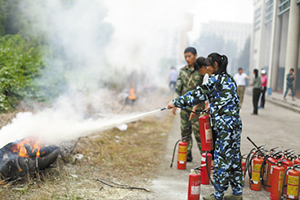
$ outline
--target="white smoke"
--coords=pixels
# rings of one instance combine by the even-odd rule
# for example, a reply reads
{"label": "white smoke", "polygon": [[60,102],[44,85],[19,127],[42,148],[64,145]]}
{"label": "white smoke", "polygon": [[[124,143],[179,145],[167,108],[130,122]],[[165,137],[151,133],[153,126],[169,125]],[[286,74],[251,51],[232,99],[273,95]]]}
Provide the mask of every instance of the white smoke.
{"label": "white smoke", "polygon": [[[144,83],[135,83],[141,87],[145,84],[166,85],[167,74],[158,74],[162,71],[160,61],[164,58],[176,57],[178,45],[180,38],[181,29],[184,25],[183,16],[195,4],[196,0],[142,0],[91,0],[87,1],[81,0],[68,1],[54,0],[44,0],[38,3],[31,0],[25,0],[20,7],[32,24],[32,34],[43,35],[52,49],[58,49],[55,56],[45,55],[45,61],[51,66],[44,70],[43,76],[38,81],[46,86],[45,94],[51,90],[59,91],[60,95],[53,106],[33,113],[19,113],[11,123],[0,130],[0,148],[6,144],[25,137],[38,135],[43,142],[54,143],[77,138],[96,130],[100,130],[108,124],[116,124],[117,120],[122,121],[127,117],[122,115],[119,119],[109,117],[94,119],[86,118],[85,114],[90,106],[98,112],[107,113],[111,112],[113,106],[111,98],[116,98],[104,85],[108,82],[121,82],[125,87],[129,87],[128,76],[133,73],[146,75],[140,78]],[[56,83],[56,88],[50,87],[52,83]],[[171,66],[165,66],[168,70]]]}

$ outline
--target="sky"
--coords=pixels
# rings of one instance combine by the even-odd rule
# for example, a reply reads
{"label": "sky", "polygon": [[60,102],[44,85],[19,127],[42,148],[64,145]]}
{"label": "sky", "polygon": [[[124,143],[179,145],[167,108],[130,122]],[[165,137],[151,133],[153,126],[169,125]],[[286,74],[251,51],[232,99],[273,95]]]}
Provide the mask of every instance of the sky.
{"label": "sky", "polygon": [[197,38],[201,30],[201,23],[208,23],[211,21],[237,22],[240,23],[253,23],[253,0],[198,0],[195,7],[191,11],[194,15],[194,26],[193,30],[189,34],[192,40]]}

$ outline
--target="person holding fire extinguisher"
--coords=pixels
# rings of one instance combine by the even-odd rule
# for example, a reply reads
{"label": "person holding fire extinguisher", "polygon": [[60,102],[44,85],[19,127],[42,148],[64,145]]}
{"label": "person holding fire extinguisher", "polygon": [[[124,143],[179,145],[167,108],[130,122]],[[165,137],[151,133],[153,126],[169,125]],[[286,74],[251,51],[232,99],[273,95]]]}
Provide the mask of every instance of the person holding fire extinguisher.
{"label": "person holding fire extinguisher", "polygon": [[[209,78],[208,83],[197,87],[195,90],[190,91],[183,95],[169,102],[166,108],[170,109],[177,107],[183,108],[191,107],[207,100],[209,100],[210,106],[211,120],[213,128],[216,133],[215,143],[214,158],[215,169],[213,175],[215,183],[214,186],[216,192],[203,198],[205,200],[225,199],[242,200],[242,192],[244,185],[244,180],[241,163],[240,140],[242,129],[242,123],[239,112],[240,110],[239,103],[239,99],[237,95],[237,86],[232,76],[228,74],[226,69],[228,62],[227,56],[216,53],[211,53],[206,60],[207,68],[212,74]],[[224,196],[224,192],[228,189],[230,183],[232,190],[232,194],[230,195]]]}
{"label": "person holding fire extinguisher", "polygon": [[[206,59],[203,57],[198,57],[195,62],[195,68],[204,76],[203,79],[203,83],[201,84],[207,84],[208,82],[208,80],[209,76],[213,73],[206,68],[207,64],[206,63]],[[197,104],[196,106],[194,106],[190,115],[189,121],[190,120],[195,118],[195,116],[196,110],[198,106]],[[205,109],[206,114],[211,114],[209,113],[210,107],[209,102],[207,99],[205,102],[205,106],[204,111]],[[214,166],[213,159],[212,157],[211,166]],[[210,151],[210,152],[213,156],[213,151],[215,150]],[[215,138],[214,136],[213,138]]]}

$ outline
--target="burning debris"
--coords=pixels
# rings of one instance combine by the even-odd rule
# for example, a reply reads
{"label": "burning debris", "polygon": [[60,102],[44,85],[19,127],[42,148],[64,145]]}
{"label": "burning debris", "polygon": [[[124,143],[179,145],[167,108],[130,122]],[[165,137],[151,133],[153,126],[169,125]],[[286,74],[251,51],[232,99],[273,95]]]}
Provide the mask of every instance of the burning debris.
{"label": "burning debris", "polygon": [[0,149],[0,173],[1,177],[11,181],[17,179],[21,177],[27,176],[29,178],[30,174],[34,172],[39,172],[39,170],[43,170],[49,167],[53,163],[55,162],[57,158],[60,151],[59,147],[54,145],[50,146],[43,146],[39,144],[37,138],[33,137],[29,137],[16,142],[10,143]]}

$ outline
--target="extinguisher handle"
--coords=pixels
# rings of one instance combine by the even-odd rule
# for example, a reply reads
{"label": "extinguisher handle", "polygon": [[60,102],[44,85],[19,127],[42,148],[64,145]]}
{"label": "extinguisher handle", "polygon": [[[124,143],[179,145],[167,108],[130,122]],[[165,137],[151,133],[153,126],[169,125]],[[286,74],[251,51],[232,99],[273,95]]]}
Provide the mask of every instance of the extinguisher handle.
{"label": "extinguisher handle", "polygon": [[300,167],[300,162],[299,164],[293,165],[293,169],[294,168]]}
{"label": "extinguisher handle", "polygon": [[258,150],[258,151],[264,155],[264,153],[259,149],[261,148],[258,148],[256,144],[247,136],[247,138]]}

